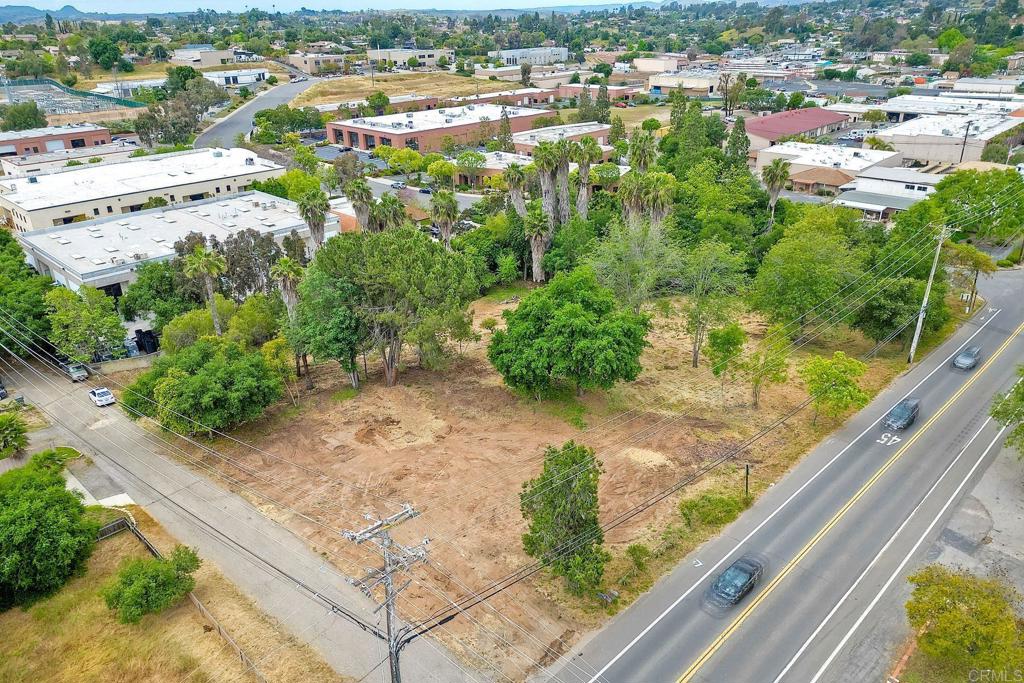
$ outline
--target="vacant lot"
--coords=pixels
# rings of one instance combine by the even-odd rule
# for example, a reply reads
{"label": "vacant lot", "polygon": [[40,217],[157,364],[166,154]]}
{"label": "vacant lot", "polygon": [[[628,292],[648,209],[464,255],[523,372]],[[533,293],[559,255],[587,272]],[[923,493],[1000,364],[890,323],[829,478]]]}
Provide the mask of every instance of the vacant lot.
{"label": "vacant lot", "polygon": [[[656,119],[664,126],[669,123],[671,112],[671,106],[658,106],[653,104],[622,108],[613,107],[611,111],[611,117],[621,117],[627,130],[639,127],[642,122],[650,117]],[[570,115],[576,114],[577,110],[572,108],[559,110],[563,120],[570,121]]]}
{"label": "vacant lot", "polygon": [[[215,446],[242,464],[248,472],[206,456],[204,460],[245,485],[239,492],[307,539],[345,572],[358,573],[378,562],[374,554],[341,539],[336,530],[364,526],[360,513],[389,514],[400,501],[413,504],[422,515],[395,528],[395,539],[411,545],[430,537],[430,565],[418,568],[398,607],[408,620],[447,605],[443,595],[456,596],[481,587],[533,561],[520,548],[524,525],[517,500],[523,482],[539,474],[544,446],[575,439],[594,447],[603,463],[600,491],[603,519],[609,520],[736,446],[802,401],[807,394],[796,380],[766,388],[759,411],[749,405],[747,385],[722,387],[704,364],[691,369],[684,323],[677,317],[656,316],[638,381],[611,390],[536,402],[508,391],[485,357],[488,335],[481,323],[514,305],[514,289],[477,300],[473,315],[482,340],[466,344],[442,370],[403,368],[399,387],[385,388],[372,357],[363,390],[355,392],[333,362],[315,368],[316,390],[275,409],[265,418],[234,435],[265,450],[262,454],[222,438]],[[541,573],[495,597],[486,605],[432,633],[471,663],[479,665],[481,655],[516,681],[525,678],[531,660],[549,660],[640,593],[666,569],[719,528],[714,523],[683,523],[677,507],[684,494],[676,494],[618,527],[606,539],[613,558],[604,585],[621,593],[620,602],[609,610],[592,597],[582,600],[568,598],[558,582]],[[814,425],[807,410],[742,455],[742,461],[753,462],[752,493],[765,489],[837,424],[822,416]],[[684,496],[742,495],[743,468],[730,463],[688,488]],[[791,361],[795,365],[809,353],[829,353],[836,347],[856,356],[872,346],[858,334],[841,330],[826,333]],[[873,360],[862,384],[874,393],[905,367],[897,345]],[[643,541],[655,553],[647,568],[639,571],[623,558],[626,545]],[[764,323],[752,315],[742,322],[754,338],[764,334]],[[302,516],[252,493],[252,489],[302,512]],[[267,454],[303,465],[301,469]]]}
{"label": "vacant lot", "polygon": [[342,76],[317,83],[293,100],[292,106],[305,106],[363,99],[380,90],[390,96],[412,94],[435,96],[443,98],[504,91],[521,87],[516,83],[483,80],[441,72],[410,72],[406,73],[376,73],[372,79],[367,75]]}
{"label": "vacant lot", "polygon": [[[120,624],[106,607],[99,591],[113,578],[124,559],[150,556],[136,537],[126,531],[98,543],[83,576],[73,579],[57,594],[24,610],[16,608],[0,615],[0,680],[9,683],[65,682],[70,683],[140,683],[228,681],[239,683],[257,680],[242,670],[238,659],[215,631],[208,631],[204,620],[188,600],[162,614],[146,616],[138,626]],[[234,586],[207,564],[196,573],[198,596],[272,682],[341,681],[313,652],[287,635],[240,594]],[[132,511],[145,533],[161,550],[170,550],[175,542],[139,508]]]}

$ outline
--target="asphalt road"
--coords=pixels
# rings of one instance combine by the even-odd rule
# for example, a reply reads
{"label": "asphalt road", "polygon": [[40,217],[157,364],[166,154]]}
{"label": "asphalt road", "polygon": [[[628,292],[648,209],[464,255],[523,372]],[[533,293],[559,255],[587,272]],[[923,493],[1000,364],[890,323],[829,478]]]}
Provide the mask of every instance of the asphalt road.
{"label": "asphalt road", "polygon": [[261,93],[220,121],[211,126],[199,135],[194,144],[194,148],[231,146],[238,134],[247,135],[253,128],[252,123],[253,115],[258,111],[286,104],[321,79],[310,77],[304,82],[283,82]]}
{"label": "asphalt road", "polygon": [[[365,177],[375,198],[379,198],[386,193],[396,194],[407,204],[414,204],[429,211],[431,195],[418,192],[418,188],[408,187],[399,191],[390,187],[394,181],[403,180],[404,176],[390,176],[385,178]],[[460,211],[466,210],[482,199],[482,195],[456,192],[456,199]]]}
{"label": "asphalt road", "polygon": [[[765,85],[768,89],[787,92],[801,91],[810,94],[840,96],[850,96],[885,97],[894,86],[887,86],[869,83],[820,80],[796,80],[792,81],[774,81]],[[911,93],[917,95],[938,95],[940,91],[932,88],[923,88],[915,87]]]}
{"label": "asphalt road", "polygon": [[[577,667],[553,668],[556,680],[652,683],[679,681],[780,683],[851,682],[877,679],[859,666],[858,633],[887,592],[921,561],[959,500],[998,452],[1003,434],[986,416],[993,395],[1010,387],[1024,351],[1024,303],[1019,295],[1024,272],[1001,272],[983,286],[989,306],[812,452],[722,534],[690,555],[646,595],[573,652],[576,665],[593,673],[582,678]],[[720,610],[706,600],[707,589],[721,571],[740,556],[755,556],[765,564],[765,575],[755,590],[736,607]],[[889,434],[877,424],[891,406],[907,394],[922,398],[922,413],[916,424],[901,434]],[[969,341],[983,348],[982,364],[968,374],[948,368],[950,355]]]}
{"label": "asphalt road", "polygon": [[[0,361],[0,371],[11,394],[21,394],[49,417],[62,442],[83,452],[180,542],[196,548],[204,561],[211,562],[269,616],[283,624],[296,638],[312,645],[331,667],[352,679],[360,679],[376,666],[385,652],[378,640],[331,611],[298,582],[376,623],[375,606],[304,541],[240,496],[221,487],[211,479],[174,459],[176,454],[164,439],[132,422],[116,407],[96,408],[86,396],[90,386],[72,383],[48,369],[34,365],[32,370],[15,360],[13,371],[6,361]],[[410,680],[479,681],[463,672],[443,647],[427,637],[411,643],[403,654],[403,670]],[[255,644],[247,653],[257,661],[272,656],[280,642]],[[0,339],[9,345],[5,334]]]}

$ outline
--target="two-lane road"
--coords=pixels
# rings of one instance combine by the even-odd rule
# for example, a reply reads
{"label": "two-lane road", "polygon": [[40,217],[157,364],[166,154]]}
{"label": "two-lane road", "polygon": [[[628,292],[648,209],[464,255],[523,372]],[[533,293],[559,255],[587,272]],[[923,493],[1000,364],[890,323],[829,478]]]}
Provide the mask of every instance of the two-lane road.
{"label": "two-lane road", "polygon": [[[992,396],[1015,382],[1015,368],[1024,355],[1024,303],[1019,296],[1024,272],[1003,272],[985,285],[990,306],[817,448],[720,536],[696,551],[646,595],[576,651],[576,661],[594,674],[581,678],[578,667],[556,671],[556,680],[653,683],[732,681],[746,683],[873,680],[878,672],[859,670],[847,651],[857,643],[856,633],[894,583],[903,581],[942,529],[941,524],[998,451],[1002,433],[986,416]],[[705,598],[709,585],[732,561],[744,555],[755,555],[767,565],[758,587],[737,606],[725,610],[711,606]],[[890,407],[907,394],[922,398],[922,413],[914,427],[895,435],[878,426]],[[983,361],[969,374],[950,369],[949,358],[967,344],[982,346]]]}

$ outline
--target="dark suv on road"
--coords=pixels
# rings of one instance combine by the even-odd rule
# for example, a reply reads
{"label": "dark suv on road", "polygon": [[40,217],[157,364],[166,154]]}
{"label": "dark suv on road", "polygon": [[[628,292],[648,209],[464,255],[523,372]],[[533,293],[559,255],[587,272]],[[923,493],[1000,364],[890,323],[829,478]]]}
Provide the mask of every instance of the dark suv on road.
{"label": "dark suv on road", "polygon": [[887,429],[896,430],[902,430],[911,426],[918,416],[920,407],[920,399],[913,397],[908,397],[901,401],[889,411],[883,422],[883,427]]}
{"label": "dark suv on road", "polygon": [[737,560],[724,571],[716,580],[711,588],[712,596],[716,602],[721,601],[732,605],[736,604],[748,593],[753,589],[763,572],[763,566],[754,559],[744,557]]}
{"label": "dark suv on road", "polygon": [[980,357],[981,349],[979,346],[971,346],[964,349],[954,357],[951,363],[951,368],[962,370],[970,370],[976,367]]}

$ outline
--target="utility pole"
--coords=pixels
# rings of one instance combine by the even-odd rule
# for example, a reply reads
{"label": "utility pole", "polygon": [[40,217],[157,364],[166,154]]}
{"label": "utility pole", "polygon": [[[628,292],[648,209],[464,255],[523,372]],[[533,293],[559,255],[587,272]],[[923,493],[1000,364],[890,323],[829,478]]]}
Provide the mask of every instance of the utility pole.
{"label": "utility pole", "polygon": [[383,568],[371,568],[362,579],[350,579],[350,583],[358,587],[370,597],[376,599],[373,592],[376,587],[383,586],[384,600],[374,613],[383,608],[385,612],[391,683],[401,683],[399,656],[402,645],[400,636],[396,627],[396,615],[395,604],[397,597],[412,581],[408,580],[396,589],[393,576],[396,571],[407,571],[418,562],[425,561],[429,539],[425,539],[417,546],[405,546],[394,542],[390,535],[391,528],[420,514],[406,503],[400,512],[385,518],[365,517],[371,524],[362,530],[342,532],[344,537],[359,544],[370,541],[379,547],[383,553],[384,563]]}
{"label": "utility pole", "polygon": [[969,119],[966,123],[964,138],[963,137],[961,152],[959,162],[962,163],[964,158],[966,146],[972,122]]}
{"label": "utility pole", "polygon": [[944,228],[939,231],[936,249],[931,267],[917,321],[914,336],[912,340],[907,362],[912,365],[917,347],[921,335],[930,293],[937,267],[945,234]]}

